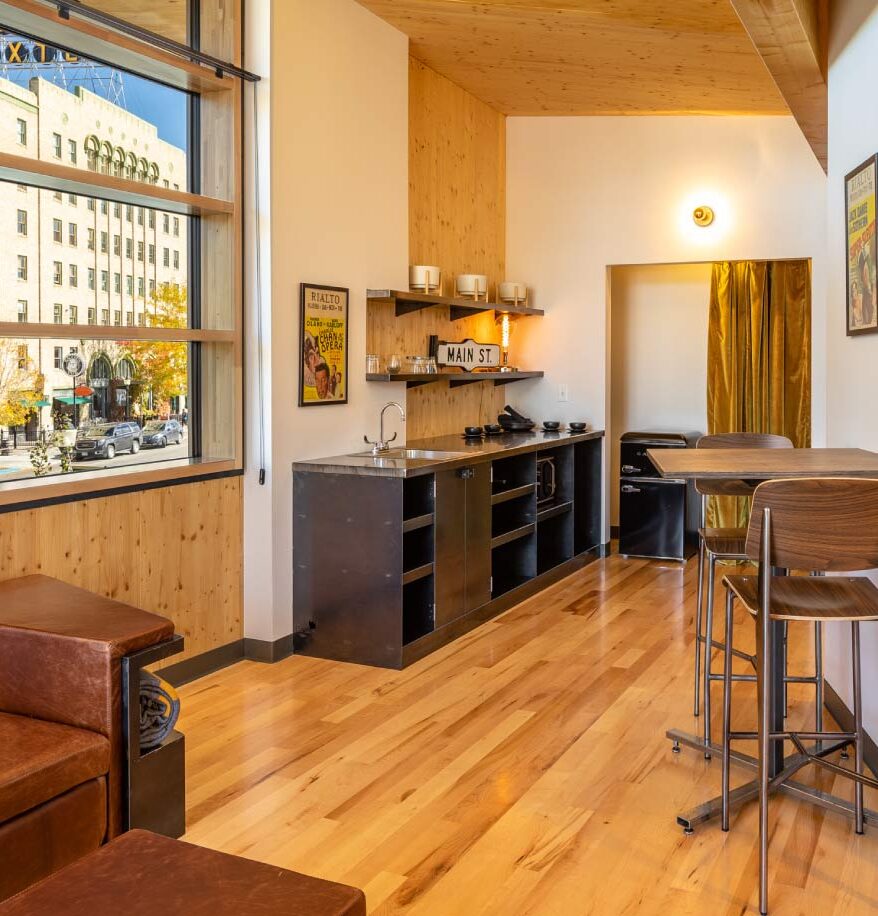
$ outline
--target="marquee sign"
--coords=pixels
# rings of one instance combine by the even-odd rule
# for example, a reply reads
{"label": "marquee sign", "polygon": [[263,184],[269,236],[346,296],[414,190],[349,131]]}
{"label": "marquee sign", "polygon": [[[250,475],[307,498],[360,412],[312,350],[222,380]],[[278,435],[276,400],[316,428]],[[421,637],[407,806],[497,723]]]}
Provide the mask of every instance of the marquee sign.
{"label": "marquee sign", "polygon": [[451,342],[439,341],[436,350],[436,361],[438,365],[460,367],[468,371],[478,368],[486,369],[499,367],[501,358],[500,345],[488,343],[479,343],[472,339],[467,339],[459,342]]}
{"label": "marquee sign", "polygon": [[57,62],[73,64],[79,63],[80,59],[77,55],[37,41],[27,41],[16,38],[5,40],[2,44],[2,59],[7,64],[19,64],[23,65],[48,64]]}

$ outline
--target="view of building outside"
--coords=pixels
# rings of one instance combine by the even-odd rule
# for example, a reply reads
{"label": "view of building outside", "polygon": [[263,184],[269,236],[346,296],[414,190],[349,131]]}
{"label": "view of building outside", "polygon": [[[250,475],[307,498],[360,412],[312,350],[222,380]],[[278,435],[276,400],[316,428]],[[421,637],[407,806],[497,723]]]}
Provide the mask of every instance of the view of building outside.
{"label": "view of building outside", "polygon": [[[13,385],[25,396],[11,399],[14,409],[26,404],[25,416],[0,416],[0,426],[22,425],[39,431],[66,414],[76,426],[89,421],[183,412],[187,389],[186,344],[172,345],[184,352],[174,354],[174,371],[163,373],[164,385],[152,385],[148,373],[159,371],[145,344],[89,340],[89,326],[186,326],[189,220],[176,214],[0,181],[0,321],[57,323],[82,325],[82,339],[0,339],[0,400],[8,399]],[[157,126],[90,90],[82,81],[60,85],[38,74],[21,80],[0,77],[0,152],[183,190],[187,187],[187,151],[160,138]],[[63,370],[64,358],[73,351],[84,359],[83,376],[74,380]]]}

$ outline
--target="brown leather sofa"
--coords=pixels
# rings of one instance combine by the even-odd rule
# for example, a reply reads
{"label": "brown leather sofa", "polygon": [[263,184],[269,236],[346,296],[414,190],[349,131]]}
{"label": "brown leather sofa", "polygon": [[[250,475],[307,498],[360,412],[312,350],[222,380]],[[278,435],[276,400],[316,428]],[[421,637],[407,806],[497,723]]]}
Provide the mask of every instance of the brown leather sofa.
{"label": "brown leather sofa", "polygon": [[121,657],[170,638],[175,630],[170,620],[39,574],[0,582],[0,851],[0,901],[90,852],[125,829],[125,751],[123,742]]}

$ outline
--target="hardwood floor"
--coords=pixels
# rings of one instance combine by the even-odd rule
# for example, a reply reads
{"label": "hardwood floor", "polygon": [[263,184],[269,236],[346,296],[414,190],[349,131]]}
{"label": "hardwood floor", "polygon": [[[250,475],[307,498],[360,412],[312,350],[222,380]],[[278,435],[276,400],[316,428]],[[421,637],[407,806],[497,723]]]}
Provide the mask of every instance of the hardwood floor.
{"label": "hardwood floor", "polygon": [[[297,657],[272,666],[243,662],[182,689],[188,761],[188,841],[365,888],[370,914],[450,914],[736,914],[757,912],[757,811],[753,803],[734,816],[729,834],[709,823],[687,838],[675,823],[675,813],[719,793],[721,765],[687,749],[675,756],[663,734],[668,726],[697,729],[691,713],[694,562],[687,567],[610,557],[575,574],[401,673]],[[857,838],[850,822],[787,798],[776,798],[771,807],[771,914],[866,914],[878,910],[878,829]],[[812,672],[810,626],[791,624],[791,655],[797,673]],[[736,686],[734,728],[755,727],[755,692],[747,685]],[[791,687],[790,721],[811,721],[813,687]],[[822,774],[802,777],[851,799],[853,783]],[[740,616],[736,645],[752,647],[752,623]],[[733,786],[750,778],[750,771],[734,767]],[[867,790],[866,805],[878,808],[874,793]]]}

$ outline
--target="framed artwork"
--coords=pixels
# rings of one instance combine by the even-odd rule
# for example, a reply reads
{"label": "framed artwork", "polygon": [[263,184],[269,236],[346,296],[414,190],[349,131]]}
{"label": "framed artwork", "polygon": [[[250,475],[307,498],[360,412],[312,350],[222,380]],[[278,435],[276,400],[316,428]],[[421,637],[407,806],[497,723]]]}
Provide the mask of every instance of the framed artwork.
{"label": "framed artwork", "polygon": [[878,179],[878,156],[872,156],[845,177],[846,257],[847,292],[847,336],[878,332],[878,249],[876,245],[876,183]]}
{"label": "framed artwork", "polygon": [[349,289],[315,284],[301,283],[300,288],[300,365],[299,406],[312,406],[347,403],[348,361],[348,321]]}

